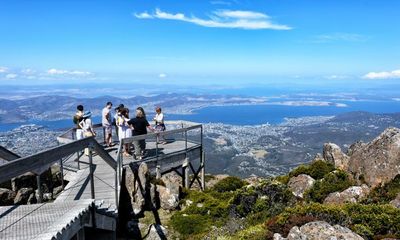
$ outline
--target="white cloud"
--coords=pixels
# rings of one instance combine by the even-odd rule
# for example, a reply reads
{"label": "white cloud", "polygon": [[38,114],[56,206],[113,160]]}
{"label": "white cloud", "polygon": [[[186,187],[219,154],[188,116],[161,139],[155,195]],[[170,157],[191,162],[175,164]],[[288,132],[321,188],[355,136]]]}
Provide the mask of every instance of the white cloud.
{"label": "white cloud", "polygon": [[326,34],[315,36],[314,41],[315,42],[320,43],[339,42],[337,41],[344,42],[363,42],[367,40],[368,40],[369,37],[363,35],[352,33],[347,33],[337,32],[339,33],[334,33]]}
{"label": "white cloud", "polygon": [[210,1],[211,4],[216,5],[230,5],[233,3],[226,1],[221,1],[218,0],[214,1]]}
{"label": "white cloud", "polygon": [[167,77],[167,74],[163,73],[161,73],[160,75],[159,73],[159,78],[163,78]]}
{"label": "white cloud", "polygon": [[393,79],[400,78],[400,69],[398,70],[396,70],[388,72],[385,71],[381,72],[370,72],[364,75],[363,78],[366,79]]}
{"label": "white cloud", "polygon": [[36,70],[31,69],[29,68],[25,68],[27,69],[23,69],[22,68],[21,73],[27,75],[31,75],[36,73]]}
{"label": "white cloud", "polygon": [[135,14],[137,13],[133,14],[136,15],[134,16],[140,19],[149,19],[153,18],[153,16],[146,12],[142,12],[144,13]]}
{"label": "white cloud", "polygon": [[61,75],[78,76],[87,76],[92,75],[92,73],[87,71],[78,71],[74,70],[74,71],[63,70],[52,68],[47,71],[47,74],[52,75]]}
{"label": "white cloud", "polygon": [[8,68],[6,67],[1,67],[0,65],[0,73],[4,73],[7,72]]}
{"label": "white cloud", "polygon": [[182,13],[172,13],[164,12],[157,8],[153,14],[149,14],[145,12],[137,14],[134,14],[136,18],[141,19],[153,19],[151,18],[173,20],[187,22],[206,27],[221,28],[234,28],[250,30],[264,29],[281,30],[288,30],[293,29],[286,25],[276,24],[270,21],[270,17],[263,13],[250,11],[240,11],[222,10],[214,12],[208,19],[204,19],[198,18],[194,16],[189,17]]}
{"label": "white cloud", "polygon": [[343,75],[328,75],[330,76],[325,76],[326,79],[345,79],[349,78],[349,76]]}
{"label": "white cloud", "polygon": [[17,77],[19,75],[12,73],[8,74],[6,76],[7,79],[13,79]]}

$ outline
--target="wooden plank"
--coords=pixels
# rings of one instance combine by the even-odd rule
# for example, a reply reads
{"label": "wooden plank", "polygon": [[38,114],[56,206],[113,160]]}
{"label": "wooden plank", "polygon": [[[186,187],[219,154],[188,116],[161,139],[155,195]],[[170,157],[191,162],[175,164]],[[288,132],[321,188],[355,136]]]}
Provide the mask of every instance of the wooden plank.
{"label": "wooden plank", "polygon": [[30,156],[18,159],[0,166],[0,182],[3,182],[12,178],[16,177],[29,171],[33,171],[41,168],[47,165],[49,166],[60,160],[62,158],[85,148],[94,141],[93,137],[89,137],[91,138],[86,138],[73,142],[46,150]]}
{"label": "wooden plank", "polygon": [[1,146],[0,147],[0,158],[1,158],[7,161],[12,161],[17,159],[21,157],[20,156],[16,154]]}

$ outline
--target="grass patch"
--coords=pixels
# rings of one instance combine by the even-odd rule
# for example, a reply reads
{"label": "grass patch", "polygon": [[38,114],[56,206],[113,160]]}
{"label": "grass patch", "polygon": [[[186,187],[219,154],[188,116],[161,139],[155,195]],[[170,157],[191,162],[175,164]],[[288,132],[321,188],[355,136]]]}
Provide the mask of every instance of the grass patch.
{"label": "grass patch", "polygon": [[241,188],[245,185],[245,182],[241,179],[237,177],[231,176],[230,176],[221,180],[215,184],[212,188],[212,190],[219,192],[225,192],[234,191]]}

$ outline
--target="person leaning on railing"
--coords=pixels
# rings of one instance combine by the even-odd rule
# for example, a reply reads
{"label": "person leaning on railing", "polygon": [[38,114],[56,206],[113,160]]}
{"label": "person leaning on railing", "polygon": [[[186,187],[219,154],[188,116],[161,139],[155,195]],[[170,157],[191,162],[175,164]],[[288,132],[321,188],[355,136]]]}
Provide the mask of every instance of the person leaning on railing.
{"label": "person leaning on railing", "polygon": [[[147,129],[154,131],[154,130],[151,126],[146,119],[144,114],[141,108],[140,107],[136,109],[136,117],[129,120],[128,123],[133,129],[133,135],[135,136],[147,134]],[[135,158],[140,161],[143,157],[144,152],[145,148],[145,139],[141,139],[143,140],[133,141],[133,142],[135,150]]]}

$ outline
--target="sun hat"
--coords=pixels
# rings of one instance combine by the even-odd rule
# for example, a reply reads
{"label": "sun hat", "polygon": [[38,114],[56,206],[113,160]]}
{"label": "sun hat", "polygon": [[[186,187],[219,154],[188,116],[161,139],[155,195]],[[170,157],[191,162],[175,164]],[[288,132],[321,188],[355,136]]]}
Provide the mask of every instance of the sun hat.
{"label": "sun hat", "polygon": [[92,115],[90,111],[87,112],[86,111],[82,117],[84,118],[88,118],[92,116],[90,115]]}

